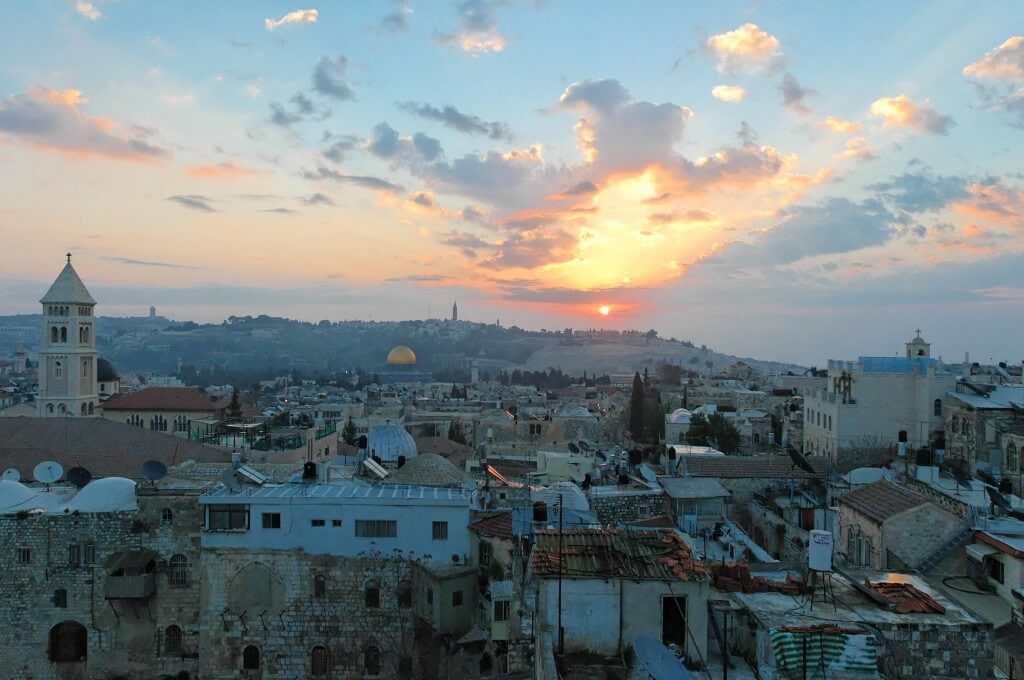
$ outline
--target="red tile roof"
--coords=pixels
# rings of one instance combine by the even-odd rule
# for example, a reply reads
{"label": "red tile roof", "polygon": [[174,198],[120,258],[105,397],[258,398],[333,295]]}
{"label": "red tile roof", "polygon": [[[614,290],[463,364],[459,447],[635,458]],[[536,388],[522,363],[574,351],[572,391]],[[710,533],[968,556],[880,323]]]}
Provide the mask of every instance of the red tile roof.
{"label": "red tile roof", "polygon": [[229,400],[217,400],[198,388],[184,387],[151,387],[129,394],[115,397],[103,404],[104,411],[139,411],[143,410],[162,411],[199,411],[216,412],[228,406]]}
{"label": "red tile roof", "polygon": [[474,531],[485,536],[510,540],[513,538],[512,525],[512,516],[510,512],[506,512],[486,517],[470,524],[469,528]]}
{"label": "red tile roof", "polygon": [[846,494],[838,499],[839,504],[848,506],[857,512],[881,523],[897,515],[930,502],[927,498],[909,490],[884,480],[881,480],[858,488]]}
{"label": "red tile roof", "polygon": [[734,478],[761,478],[770,479],[775,478],[796,479],[825,478],[826,462],[818,457],[807,457],[808,461],[817,472],[812,474],[794,466],[792,460],[787,456],[738,456],[732,455],[718,456],[682,455],[678,474],[695,477]]}
{"label": "red tile roof", "polygon": [[865,585],[885,600],[896,605],[894,611],[898,613],[928,613],[945,614],[945,608],[929,595],[910,583],[896,582],[866,582]]}

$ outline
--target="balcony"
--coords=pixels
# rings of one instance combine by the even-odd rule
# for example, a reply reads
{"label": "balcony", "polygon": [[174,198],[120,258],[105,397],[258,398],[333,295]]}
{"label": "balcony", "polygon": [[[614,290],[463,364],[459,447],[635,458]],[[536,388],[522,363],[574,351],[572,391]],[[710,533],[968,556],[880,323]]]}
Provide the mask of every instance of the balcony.
{"label": "balcony", "polygon": [[156,573],[146,573],[144,574],[108,576],[104,585],[104,594],[106,599],[132,599],[145,600],[155,595],[156,581]]}

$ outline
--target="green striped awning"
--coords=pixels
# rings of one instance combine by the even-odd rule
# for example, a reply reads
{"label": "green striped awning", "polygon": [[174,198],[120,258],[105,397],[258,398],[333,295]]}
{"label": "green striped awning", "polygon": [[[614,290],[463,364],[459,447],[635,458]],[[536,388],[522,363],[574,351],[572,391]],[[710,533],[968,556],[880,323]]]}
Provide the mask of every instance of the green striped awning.
{"label": "green striped awning", "polygon": [[838,629],[834,627],[823,627],[819,629],[810,628],[790,629],[782,628],[770,630],[771,647],[779,669],[792,673],[802,673],[805,668],[809,672],[822,669],[836,671],[863,672],[870,677],[877,675],[877,656],[875,639],[868,631],[856,629]]}

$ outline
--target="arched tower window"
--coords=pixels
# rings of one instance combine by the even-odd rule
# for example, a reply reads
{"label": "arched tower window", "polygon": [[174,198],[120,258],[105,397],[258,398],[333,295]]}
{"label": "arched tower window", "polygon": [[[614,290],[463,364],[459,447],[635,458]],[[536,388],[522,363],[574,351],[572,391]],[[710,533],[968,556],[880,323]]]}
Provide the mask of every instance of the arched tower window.
{"label": "arched tower window", "polygon": [[249,645],[244,648],[243,653],[243,669],[248,670],[258,670],[260,667],[260,651],[255,645]]}
{"label": "arched tower window", "polygon": [[46,409],[48,414],[53,414],[54,412],[54,408],[53,404],[47,404],[47,405]]}
{"label": "arched tower window", "polygon": [[170,558],[169,563],[170,570],[168,580],[168,585],[175,587],[182,587],[188,585],[189,577],[189,565],[187,556],[176,554]]}
{"label": "arched tower window", "polygon": [[60,332],[60,342],[65,343],[67,342],[67,328],[65,327],[61,327]]}
{"label": "arched tower window", "polygon": [[87,406],[84,402],[81,406],[81,415],[86,417],[87,413]]}
{"label": "arched tower window", "polygon": [[169,508],[163,508],[161,511],[161,520],[160,522],[162,526],[171,526],[173,522],[173,511]]}
{"label": "arched tower window", "polygon": [[313,648],[311,654],[311,675],[314,677],[326,677],[330,670],[330,655],[326,647],[319,645]]}
{"label": "arched tower window", "polygon": [[51,343],[57,343],[59,340],[59,332],[56,326],[51,327],[50,338]]}
{"label": "arched tower window", "polygon": [[89,402],[88,409],[88,415],[94,415],[94,402]]}
{"label": "arched tower window", "polygon": [[182,648],[182,632],[180,627],[176,625],[170,625],[165,629],[164,644],[164,651],[166,656],[181,654]]}
{"label": "arched tower window", "polygon": [[933,405],[933,415],[939,418],[942,414],[942,399],[935,399]]}
{"label": "arched tower window", "polygon": [[54,378],[62,378],[63,374],[63,365],[61,361],[56,361],[54,364]]}

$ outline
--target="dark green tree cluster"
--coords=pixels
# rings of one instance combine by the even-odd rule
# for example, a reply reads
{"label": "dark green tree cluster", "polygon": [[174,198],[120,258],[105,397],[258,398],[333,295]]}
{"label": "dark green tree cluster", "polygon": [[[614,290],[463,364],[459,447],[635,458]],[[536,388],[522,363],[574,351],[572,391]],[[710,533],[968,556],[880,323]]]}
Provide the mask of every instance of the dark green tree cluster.
{"label": "dark green tree cluster", "polygon": [[353,445],[357,444],[358,438],[356,426],[351,416],[350,415],[342,430],[341,435],[343,440],[346,444]]}
{"label": "dark green tree cluster", "polygon": [[664,410],[662,405],[660,391],[653,385],[646,371],[643,379],[637,371],[634,377],[627,418],[631,437],[635,442],[658,443],[664,436]]}
{"label": "dark green tree cluster", "polygon": [[734,425],[720,413],[715,413],[706,418],[701,412],[692,416],[687,436],[688,442],[697,445],[711,445],[726,454],[732,454],[739,451],[740,443],[740,434]]}
{"label": "dark green tree cluster", "polygon": [[452,420],[448,432],[448,440],[465,445],[467,443],[465,434],[462,428],[460,421],[456,420]]}

